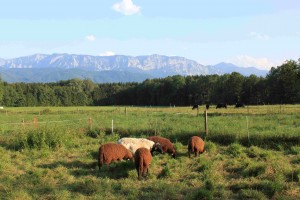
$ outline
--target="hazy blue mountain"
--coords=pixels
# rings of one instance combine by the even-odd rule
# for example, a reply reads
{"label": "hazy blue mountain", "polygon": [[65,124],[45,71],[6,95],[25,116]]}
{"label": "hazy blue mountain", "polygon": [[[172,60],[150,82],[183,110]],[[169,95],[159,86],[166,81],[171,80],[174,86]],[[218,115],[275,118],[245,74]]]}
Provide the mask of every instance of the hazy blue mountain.
{"label": "hazy blue mountain", "polygon": [[141,82],[147,79],[155,78],[150,75],[143,73],[139,72],[121,71],[111,71],[113,70],[105,71],[90,71],[79,69],[71,69],[49,68],[13,68],[9,69],[0,69],[0,72],[3,80],[10,83],[17,82],[27,82],[25,83],[34,82],[57,82],[61,80],[67,80],[75,78],[85,79],[89,79],[96,83],[102,83],[125,82]]}
{"label": "hazy blue mountain", "polygon": [[95,56],[85,55],[63,54],[54,54],[50,55],[42,54],[36,54],[34,55],[5,60],[0,58],[0,72],[3,80],[9,82],[55,82],[61,80],[65,80],[73,78],[88,78],[98,83],[111,82],[140,82],[148,78],[161,78],[173,75],[181,75],[185,76],[190,75],[198,75],[219,74],[230,73],[235,71],[247,76],[253,74],[260,76],[265,76],[268,71],[260,70],[253,68],[242,68],[229,63],[222,63],[212,66],[205,66],[194,61],[183,57],[158,55],[140,56],[135,57],[131,56],[118,55],[112,56]]}
{"label": "hazy blue mountain", "polygon": [[40,54],[35,54],[35,55],[7,60],[2,66],[4,68],[59,68],[66,69],[79,68],[94,71],[117,70],[121,71],[125,70],[138,69],[148,72],[157,71],[161,71],[162,73],[166,73],[170,72],[171,74],[175,73],[177,74],[190,75],[208,73],[208,68],[192,60],[181,57],[176,56],[172,57],[159,55],[141,56],[134,57],[130,56],[119,55],[111,56],[97,56],[65,54],[54,54],[50,55]]}
{"label": "hazy blue mountain", "polygon": [[246,76],[248,76],[252,74],[259,76],[266,76],[268,72],[267,70],[261,70],[254,67],[250,67],[246,68],[242,67],[239,67],[233,64],[229,63],[222,62],[222,63],[217,64],[209,67],[209,70],[210,74],[214,74],[212,73],[219,74],[223,74],[227,73],[238,72],[243,75]]}

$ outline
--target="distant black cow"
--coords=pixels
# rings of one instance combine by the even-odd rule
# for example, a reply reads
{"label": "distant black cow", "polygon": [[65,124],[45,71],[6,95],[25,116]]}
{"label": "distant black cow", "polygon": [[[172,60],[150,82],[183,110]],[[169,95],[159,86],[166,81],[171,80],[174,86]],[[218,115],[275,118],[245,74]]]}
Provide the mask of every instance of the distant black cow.
{"label": "distant black cow", "polygon": [[198,109],[198,104],[195,104],[192,108],[192,110],[197,109]]}
{"label": "distant black cow", "polygon": [[206,104],[206,110],[208,110],[210,106],[209,104]]}
{"label": "distant black cow", "polygon": [[227,110],[227,105],[224,103],[219,103],[218,105],[217,103],[216,109],[221,108],[226,108]]}
{"label": "distant black cow", "polygon": [[236,103],[235,108],[245,107],[244,103]]}

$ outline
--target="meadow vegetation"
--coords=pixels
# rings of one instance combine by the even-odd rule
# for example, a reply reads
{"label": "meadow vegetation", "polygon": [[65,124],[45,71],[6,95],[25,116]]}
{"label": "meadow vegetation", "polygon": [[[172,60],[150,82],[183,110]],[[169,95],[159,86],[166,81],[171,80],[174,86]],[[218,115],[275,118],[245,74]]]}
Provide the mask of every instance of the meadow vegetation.
{"label": "meadow vegetation", "polygon": [[[275,105],[273,106],[251,106],[244,108],[236,109],[231,106],[227,109],[221,109],[209,108],[208,113],[208,134],[205,134],[203,116],[204,106],[200,108],[198,117],[196,111],[188,107],[64,107],[40,107],[8,108],[0,111],[0,196],[4,199],[300,199],[300,105]],[[98,150],[101,144],[117,141],[121,137],[129,136],[136,137],[146,137],[151,135],[158,135],[169,138],[174,143],[178,153],[177,159],[172,159],[169,155],[155,154],[149,169],[150,173],[146,180],[138,181],[136,171],[133,163],[129,161],[116,162],[98,171],[97,160]],[[200,135],[206,141],[206,152],[197,158],[188,158],[187,147],[188,139],[194,135]]]}

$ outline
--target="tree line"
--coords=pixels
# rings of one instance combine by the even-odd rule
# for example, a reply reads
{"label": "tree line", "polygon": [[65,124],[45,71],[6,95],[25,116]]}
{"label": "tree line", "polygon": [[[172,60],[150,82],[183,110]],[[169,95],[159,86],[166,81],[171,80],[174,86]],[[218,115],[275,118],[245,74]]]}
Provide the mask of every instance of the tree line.
{"label": "tree line", "polygon": [[7,83],[0,80],[0,98],[1,106],[13,107],[26,106],[88,106],[121,105],[156,106],[184,106],[207,103],[214,104],[220,103],[233,104],[240,102],[250,105],[265,104],[291,104],[300,103],[300,58],[298,62],[291,60],[285,62],[280,66],[271,68],[266,77],[258,77],[254,75],[244,76],[236,72],[230,74],[218,75],[183,76],[177,75],[164,78],[148,79],[141,83],[112,83],[98,84],[94,83],[90,80],[73,79],[54,83]]}

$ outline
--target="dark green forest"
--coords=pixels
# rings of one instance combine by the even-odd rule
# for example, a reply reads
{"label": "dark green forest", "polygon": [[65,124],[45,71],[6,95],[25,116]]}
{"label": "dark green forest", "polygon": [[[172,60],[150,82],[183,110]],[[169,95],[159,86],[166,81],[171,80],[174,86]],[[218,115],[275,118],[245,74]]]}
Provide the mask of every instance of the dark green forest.
{"label": "dark green forest", "polygon": [[1,106],[13,107],[26,106],[88,106],[121,105],[156,106],[170,106],[168,105],[184,106],[209,103],[211,104],[224,103],[231,105],[240,102],[250,105],[265,104],[291,104],[300,103],[300,58],[298,62],[293,60],[286,61],[280,66],[271,68],[271,69],[266,77],[258,77],[254,75],[244,76],[238,73],[234,72],[230,74],[218,75],[182,76],[178,75],[165,78],[153,79],[148,79],[141,83],[118,83],[96,84],[89,80],[74,79],[52,83],[7,83],[0,80],[0,98]]}

